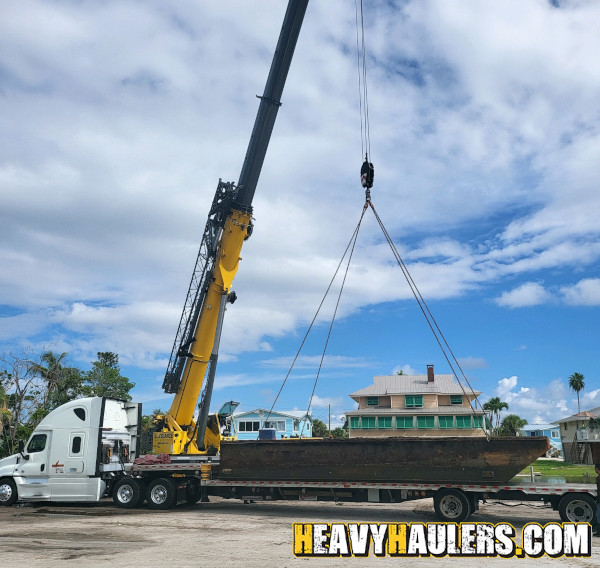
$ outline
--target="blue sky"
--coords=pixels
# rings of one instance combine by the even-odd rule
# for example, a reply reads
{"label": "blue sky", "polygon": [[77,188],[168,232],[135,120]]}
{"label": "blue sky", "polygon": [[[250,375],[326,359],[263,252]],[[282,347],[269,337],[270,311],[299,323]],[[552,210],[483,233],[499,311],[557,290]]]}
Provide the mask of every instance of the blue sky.
{"label": "blue sky", "polygon": [[[171,399],[160,388],[210,203],[219,178],[237,180],[287,3],[278,0],[205,2],[37,1],[4,4],[0,21],[0,350],[68,351],[72,363],[87,369],[98,351],[115,351],[146,410],[169,407]],[[364,1],[372,159],[376,170],[373,202],[434,315],[482,401],[498,395],[530,423],[562,418],[577,411],[576,398],[566,384],[575,370],[586,376],[581,409],[600,405],[598,345],[600,228],[600,130],[599,3],[591,1]],[[243,411],[271,404],[358,219],[365,198],[359,180],[361,149],[353,1],[311,0],[254,202],[255,230],[245,249],[234,287],[239,299],[227,312],[213,406],[235,398]],[[314,401],[313,414],[323,420],[354,408],[348,394],[371,383],[373,375],[422,371],[432,362],[439,373],[449,371],[371,214],[366,215]],[[331,312],[323,314],[278,402],[279,409],[306,409]]]}

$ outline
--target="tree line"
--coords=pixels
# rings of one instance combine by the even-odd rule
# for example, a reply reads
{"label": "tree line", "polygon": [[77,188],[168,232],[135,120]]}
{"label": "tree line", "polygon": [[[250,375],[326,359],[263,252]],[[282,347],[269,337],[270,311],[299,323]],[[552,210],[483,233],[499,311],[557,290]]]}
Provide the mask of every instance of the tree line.
{"label": "tree line", "polygon": [[117,354],[110,352],[98,352],[96,361],[92,361],[90,370],[85,371],[68,364],[68,353],[57,354],[50,350],[46,350],[37,356],[32,352],[17,354],[10,352],[0,353],[0,457],[15,453],[19,440],[27,440],[34,429],[49,412],[69,401],[77,398],[91,396],[105,396],[125,400],[131,400],[130,390],[136,385],[121,374]]}

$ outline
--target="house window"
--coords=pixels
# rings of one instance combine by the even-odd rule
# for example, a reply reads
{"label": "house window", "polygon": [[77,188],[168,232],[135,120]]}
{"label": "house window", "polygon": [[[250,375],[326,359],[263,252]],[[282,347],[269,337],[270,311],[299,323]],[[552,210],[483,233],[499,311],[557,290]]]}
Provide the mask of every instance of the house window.
{"label": "house window", "polygon": [[454,417],[452,416],[439,416],[438,419],[438,424],[440,429],[443,429],[454,428]]}
{"label": "house window", "polygon": [[552,430],[551,433],[551,437],[554,438],[559,438],[559,430]]}
{"label": "house window", "polygon": [[405,395],[405,406],[409,408],[423,407],[423,395]]}
{"label": "house window", "polygon": [[349,418],[351,419],[350,420],[349,425],[350,429],[356,429],[360,428],[360,417],[354,416]]}
{"label": "house window", "polygon": [[473,419],[473,426],[476,428],[483,428],[483,416],[474,416]]}
{"label": "house window", "polygon": [[379,404],[379,397],[375,396],[369,396],[371,397],[367,397],[366,400],[367,406],[378,406]]}
{"label": "house window", "polygon": [[392,417],[378,417],[377,422],[377,424],[378,428],[383,429],[391,429],[392,427]]}
{"label": "house window", "polygon": [[397,416],[396,419],[396,428],[401,429],[410,429],[414,428],[414,420],[413,416]]}
{"label": "house window", "polygon": [[463,396],[461,395],[450,395],[450,404],[453,405],[462,405],[463,403]]}
{"label": "house window", "polygon": [[286,431],[286,427],[285,420],[279,420],[275,421],[265,421],[264,428],[274,428],[278,431],[280,432],[284,432]]}
{"label": "house window", "polygon": [[435,427],[435,417],[433,416],[417,416],[417,428],[424,429],[430,429]]}
{"label": "house window", "polygon": [[567,431],[568,429],[567,423],[565,421],[564,426],[564,430]]}
{"label": "house window", "polygon": [[238,424],[238,432],[258,432],[260,429],[260,421],[240,421]]}
{"label": "house window", "polygon": [[456,416],[456,424],[457,428],[461,428],[464,429],[468,428],[472,428],[472,421],[471,416]]}
{"label": "house window", "polygon": [[376,426],[375,421],[376,423],[376,418],[374,417],[362,417],[361,425],[363,429],[368,429],[375,428]]}

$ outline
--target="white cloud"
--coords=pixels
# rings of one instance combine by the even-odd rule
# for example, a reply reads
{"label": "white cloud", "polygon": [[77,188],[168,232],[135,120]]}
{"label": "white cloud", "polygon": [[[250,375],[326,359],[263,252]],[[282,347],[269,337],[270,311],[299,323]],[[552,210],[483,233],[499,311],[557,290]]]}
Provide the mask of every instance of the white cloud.
{"label": "white cloud", "polygon": [[402,371],[403,374],[408,375],[413,375],[420,374],[415,371],[415,370],[411,365],[405,364],[407,365],[399,365],[393,368],[392,373],[390,374],[394,375]]}
{"label": "white cloud", "polygon": [[512,308],[521,307],[533,306],[545,303],[549,300],[551,296],[542,285],[534,282],[527,282],[510,291],[503,292],[500,297],[495,300],[498,305]]}
{"label": "white cloud", "polygon": [[[218,179],[237,179],[257,108],[256,94],[262,92],[285,6],[276,0],[181,3],[60,3],[36,0],[8,3],[0,23],[0,53],[3,136],[0,140],[0,295],[9,312],[0,319],[2,343],[55,342],[85,361],[100,348],[116,350],[124,362],[151,368],[162,366],[170,349],[208,209]],[[530,280],[497,298],[499,306],[535,306],[559,297],[569,305],[598,306],[598,279],[585,277],[556,291],[550,280],[553,269],[593,270],[600,259],[597,213],[600,208],[600,122],[597,115],[600,75],[595,55],[600,49],[596,23],[600,7],[586,2],[558,11],[548,3],[511,0],[493,5],[434,0],[397,5],[393,15],[383,3],[368,13],[370,104],[376,172],[373,200],[426,299],[454,298],[503,283],[507,276]],[[341,0],[310,3],[255,200],[256,229],[245,247],[235,286],[241,300],[227,311],[222,344],[222,360],[232,360],[243,351],[271,351],[275,339],[298,332],[313,314],[359,216],[363,195],[357,179],[360,163],[353,11]],[[364,221],[339,316],[351,314],[368,305],[411,298],[369,211]],[[353,363],[331,360],[334,367]]]}
{"label": "white cloud", "polygon": [[597,278],[581,279],[579,282],[572,286],[563,287],[560,289],[566,303],[571,305],[588,306],[596,306],[600,305],[600,279]]}
{"label": "white cloud", "polygon": [[525,419],[531,424],[536,423],[550,423],[570,415],[574,408],[576,413],[576,402],[571,401],[567,403],[568,390],[565,381],[561,379],[552,379],[544,389],[523,386],[517,389],[519,380],[517,376],[499,380],[495,393],[504,401],[508,403],[509,409],[502,412],[501,417],[510,414],[516,414]]}

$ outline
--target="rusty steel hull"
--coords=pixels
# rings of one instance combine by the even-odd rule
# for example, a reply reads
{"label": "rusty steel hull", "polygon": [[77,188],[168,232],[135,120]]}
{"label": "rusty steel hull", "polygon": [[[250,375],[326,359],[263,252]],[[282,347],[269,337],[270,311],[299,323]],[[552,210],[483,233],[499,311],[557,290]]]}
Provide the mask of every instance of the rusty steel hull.
{"label": "rusty steel hull", "polygon": [[468,437],[404,437],[403,438],[301,439],[222,442],[218,475],[221,479],[242,480],[369,481],[390,482],[483,483],[505,483],[549,449],[547,437],[496,437],[489,439]]}

